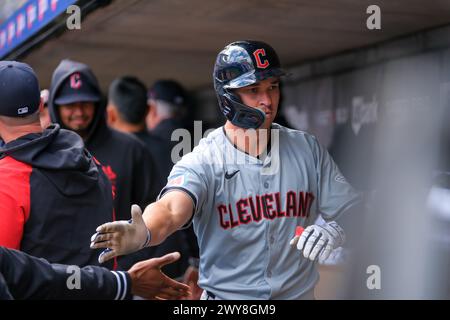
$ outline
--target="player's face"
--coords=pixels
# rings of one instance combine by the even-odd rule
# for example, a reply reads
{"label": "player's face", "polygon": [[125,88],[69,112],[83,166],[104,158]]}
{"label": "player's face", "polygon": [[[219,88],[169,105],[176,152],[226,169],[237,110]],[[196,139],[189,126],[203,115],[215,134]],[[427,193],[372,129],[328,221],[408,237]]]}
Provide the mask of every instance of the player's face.
{"label": "player's face", "polygon": [[244,104],[250,107],[257,108],[265,113],[266,119],[264,123],[260,128],[265,129],[269,129],[277,113],[280,96],[279,83],[279,78],[272,77],[261,81],[253,85],[247,86],[242,88],[236,89],[236,93],[240,96],[241,99]]}
{"label": "player's face", "polygon": [[62,120],[63,125],[70,129],[75,131],[79,131],[86,130],[89,126],[94,118],[95,110],[95,104],[92,102],[79,102],[66,105],[62,105],[59,107],[61,122]]}

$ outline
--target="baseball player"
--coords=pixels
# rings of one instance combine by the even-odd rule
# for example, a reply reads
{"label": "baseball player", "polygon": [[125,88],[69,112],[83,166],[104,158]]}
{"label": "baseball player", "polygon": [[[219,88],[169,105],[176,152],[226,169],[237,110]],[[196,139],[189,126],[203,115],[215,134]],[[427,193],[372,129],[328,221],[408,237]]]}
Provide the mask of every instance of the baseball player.
{"label": "baseball player", "polygon": [[[142,216],[139,206],[132,206],[132,222],[119,221],[102,225],[92,237],[91,248],[108,248],[98,257],[101,262],[163,241],[168,235],[192,222],[200,247],[200,287],[204,289],[203,299],[313,299],[314,287],[319,278],[316,266],[318,260],[325,260],[333,249],[343,245],[345,234],[336,221],[359,201],[358,195],[344,178],[328,153],[311,134],[283,127],[273,122],[277,112],[280,96],[279,81],[285,73],[273,48],[266,43],[255,41],[237,41],[226,46],[218,55],[214,70],[214,85],[220,108],[227,120],[224,126],[212,132],[190,153],[184,156],[174,167],[157,201],[146,208]],[[313,223],[320,213],[326,222],[320,226]]]}

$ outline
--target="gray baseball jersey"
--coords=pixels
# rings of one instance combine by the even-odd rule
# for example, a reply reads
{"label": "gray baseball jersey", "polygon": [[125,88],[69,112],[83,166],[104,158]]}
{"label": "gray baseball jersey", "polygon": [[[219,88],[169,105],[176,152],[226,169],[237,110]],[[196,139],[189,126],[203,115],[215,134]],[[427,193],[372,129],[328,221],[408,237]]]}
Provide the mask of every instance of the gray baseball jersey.
{"label": "gray baseball jersey", "polygon": [[311,134],[272,124],[272,148],[264,158],[256,158],[238,150],[228,139],[222,127],[212,132],[190,153],[184,156],[173,168],[168,179],[168,184],[162,191],[160,196],[171,190],[182,190],[190,196],[194,204],[193,224],[198,240],[200,252],[200,272],[199,285],[219,299],[299,299],[310,294],[319,278],[315,263],[305,259],[297,249],[289,245],[298,225],[305,227],[314,223],[319,213],[327,221],[333,220],[357,201],[358,197],[355,191],[346,181],[328,153]]}

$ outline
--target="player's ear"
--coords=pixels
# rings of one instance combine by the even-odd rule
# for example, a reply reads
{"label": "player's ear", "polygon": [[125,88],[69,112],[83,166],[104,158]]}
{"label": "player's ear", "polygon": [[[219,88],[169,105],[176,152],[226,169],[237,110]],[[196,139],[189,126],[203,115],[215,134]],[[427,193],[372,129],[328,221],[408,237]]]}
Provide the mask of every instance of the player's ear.
{"label": "player's ear", "polygon": [[147,117],[151,109],[151,107],[149,103],[147,103],[147,106],[145,114],[145,119]]}
{"label": "player's ear", "polygon": [[107,115],[107,124],[110,126],[114,125],[117,122],[118,118],[117,111],[115,107],[113,105],[109,104],[108,103],[106,111]]}
{"label": "player's ear", "polygon": [[148,107],[148,115],[154,117],[156,116],[157,110],[156,102],[154,100],[150,99],[149,99],[147,103]]}
{"label": "player's ear", "polygon": [[44,108],[44,101],[41,97],[39,107],[38,109],[40,113],[43,112]]}
{"label": "player's ear", "polygon": [[152,129],[154,128],[156,124],[157,114],[157,108],[155,103],[154,100],[150,99],[147,102],[148,109],[147,114],[145,118],[146,120],[146,124],[147,128],[151,130]]}

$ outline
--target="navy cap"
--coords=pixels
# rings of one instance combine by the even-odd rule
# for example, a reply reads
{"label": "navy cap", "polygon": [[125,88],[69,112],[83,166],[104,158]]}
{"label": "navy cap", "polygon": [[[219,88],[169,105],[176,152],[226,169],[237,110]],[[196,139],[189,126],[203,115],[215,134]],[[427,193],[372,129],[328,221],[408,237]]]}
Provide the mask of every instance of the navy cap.
{"label": "navy cap", "polygon": [[24,117],[38,111],[40,103],[40,90],[38,80],[32,68],[26,64],[14,61],[0,61],[0,115],[11,117]]}
{"label": "navy cap", "polygon": [[148,96],[149,99],[162,100],[170,103],[176,106],[181,106],[186,105],[187,101],[186,93],[182,86],[178,82],[171,80],[160,80],[155,82],[153,86],[149,89]]}
{"label": "navy cap", "polygon": [[101,96],[97,89],[93,86],[89,80],[83,73],[79,72],[75,72],[65,79],[60,88],[56,94],[55,98],[54,103],[58,105],[63,105],[70,104],[78,102],[97,102],[101,100]]}

